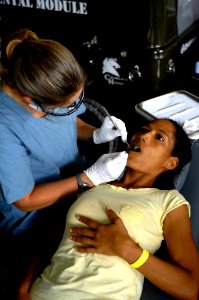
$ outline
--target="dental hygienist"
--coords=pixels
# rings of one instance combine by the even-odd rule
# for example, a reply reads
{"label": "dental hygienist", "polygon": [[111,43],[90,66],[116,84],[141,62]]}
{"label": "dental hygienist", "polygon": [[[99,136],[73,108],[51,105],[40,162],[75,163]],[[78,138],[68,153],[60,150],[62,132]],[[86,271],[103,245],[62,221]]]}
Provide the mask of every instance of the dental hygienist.
{"label": "dental hygienist", "polygon": [[[127,137],[126,127],[123,121],[113,117],[118,129],[114,129],[110,120],[106,118],[101,127],[97,129],[81,120],[78,116],[86,111],[83,102],[86,79],[84,72],[71,52],[65,47],[56,41],[39,38],[35,33],[28,29],[21,29],[14,33],[9,40],[2,58],[0,102],[0,231],[1,246],[4,255],[1,263],[7,268],[10,264],[14,275],[14,264],[16,253],[23,257],[24,263],[31,252],[35,252],[51,243],[56,247],[64,227],[66,211],[73,201],[76,193],[92,186],[118,178],[125,168],[127,157],[126,152],[108,154],[100,157],[94,165],[84,171],[83,159],[78,150],[77,140],[88,140],[93,138],[94,143],[101,143],[109,141],[120,135],[124,142]],[[18,276],[23,268],[21,264],[17,271]],[[9,260],[4,259],[9,256]]]}

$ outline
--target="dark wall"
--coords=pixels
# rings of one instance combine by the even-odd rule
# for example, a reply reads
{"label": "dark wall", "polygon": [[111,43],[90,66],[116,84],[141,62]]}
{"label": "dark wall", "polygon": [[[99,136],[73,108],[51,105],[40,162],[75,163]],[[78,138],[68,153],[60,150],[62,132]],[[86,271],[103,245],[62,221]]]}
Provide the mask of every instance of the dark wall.
{"label": "dark wall", "polygon": [[[146,46],[146,39],[148,27],[148,13],[147,13],[149,1],[141,1],[131,2],[123,0],[122,4],[111,0],[107,1],[101,0],[99,1],[87,0],[83,2],[77,1],[52,0],[28,1],[8,1],[0,0],[0,7],[1,22],[0,33],[3,48],[10,33],[20,28],[29,28],[36,32],[40,37],[51,38],[59,41],[73,51],[73,52],[83,65],[89,76],[89,78],[92,83],[88,89],[88,95],[97,99],[105,104],[114,112],[122,109],[115,109],[120,99],[120,94],[126,94],[129,87],[131,88],[132,83],[128,81],[128,71],[131,63],[137,63],[137,58]],[[119,71],[121,75],[119,79],[113,77],[112,83],[106,82],[103,77],[102,70],[102,62],[107,57],[116,59],[121,66]],[[64,8],[64,3],[67,4],[68,13]],[[15,6],[11,3],[19,3]],[[25,6],[19,5],[21,2]],[[131,52],[131,56],[126,54]],[[80,3],[84,4],[82,7]]]}
{"label": "dark wall", "polygon": [[[178,37],[175,22],[177,0],[151,0],[133,1],[125,0],[118,2],[111,0],[85,0],[85,2],[60,0],[26,0],[22,1],[16,0],[0,0],[0,12],[1,22],[0,27],[1,47],[3,48],[10,33],[16,29],[28,27],[34,31],[41,37],[55,39],[71,49],[83,66],[88,74],[90,83],[86,91],[88,97],[94,98],[103,104],[114,114],[124,119],[131,118],[134,105],[143,100],[177,89],[185,89],[198,94],[198,81],[192,78],[195,61],[199,60],[199,49],[198,42],[199,26],[197,25]],[[189,44],[188,49],[181,54],[181,48]],[[172,8],[173,13],[168,12],[168,2]]]}

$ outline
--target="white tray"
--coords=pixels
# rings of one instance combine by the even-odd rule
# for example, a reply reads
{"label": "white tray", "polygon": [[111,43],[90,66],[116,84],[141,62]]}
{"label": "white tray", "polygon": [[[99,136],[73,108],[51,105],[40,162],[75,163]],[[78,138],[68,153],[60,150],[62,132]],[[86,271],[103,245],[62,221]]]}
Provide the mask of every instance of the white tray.
{"label": "white tray", "polygon": [[188,92],[183,90],[179,90],[150,99],[139,103],[135,105],[135,109],[138,113],[144,117],[149,120],[156,118],[167,118],[172,119],[178,122],[184,128],[188,135],[190,139],[199,139],[199,97],[196,96]]}

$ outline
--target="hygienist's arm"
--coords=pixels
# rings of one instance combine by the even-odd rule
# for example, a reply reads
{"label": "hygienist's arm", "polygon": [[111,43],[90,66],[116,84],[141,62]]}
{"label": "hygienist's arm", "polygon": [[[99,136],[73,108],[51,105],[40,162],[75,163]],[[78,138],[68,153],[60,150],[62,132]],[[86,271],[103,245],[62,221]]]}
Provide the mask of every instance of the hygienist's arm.
{"label": "hygienist's arm", "polygon": [[92,139],[93,137],[93,133],[96,128],[96,127],[93,126],[83,121],[79,118],[77,118],[77,128],[78,140],[87,141]]}
{"label": "hygienist's arm", "polygon": [[[26,195],[24,197],[13,203],[16,207],[24,211],[29,211],[41,209],[51,205],[57,202],[62,199],[74,194],[78,193],[78,187],[76,175],[72,177],[38,185],[34,186],[33,190]],[[122,173],[126,166],[128,155],[125,151],[122,152],[110,153],[102,155],[95,163],[81,173],[80,176],[83,182],[87,183],[91,187],[106,182],[112,181],[118,178]]]}
{"label": "hygienist's arm", "polygon": [[[16,207],[24,211],[31,211],[36,210],[47,207],[53,204],[54,204],[64,198],[75,194],[78,192],[78,188],[76,176],[72,176],[72,177],[52,182],[41,184],[34,186],[33,190],[26,195],[24,197],[13,203]],[[87,183],[90,187],[93,187],[94,185],[87,175],[83,172],[81,175],[82,180]]]}

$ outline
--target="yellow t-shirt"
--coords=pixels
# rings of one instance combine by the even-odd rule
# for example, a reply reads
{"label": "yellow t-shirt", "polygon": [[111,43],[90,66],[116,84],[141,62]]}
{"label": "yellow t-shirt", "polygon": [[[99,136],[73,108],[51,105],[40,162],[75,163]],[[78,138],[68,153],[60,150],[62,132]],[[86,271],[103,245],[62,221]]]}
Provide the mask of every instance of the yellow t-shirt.
{"label": "yellow t-shirt", "polygon": [[163,221],[168,212],[186,203],[190,215],[190,207],[188,203],[178,191],[174,190],[160,190],[153,188],[126,189],[108,184],[103,184],[93,188],[88,191],[83,193],[71,207],[67,215],[65,231],[61,242],[49,265],[42,274],[33,284],[31,291],[32,300],[89,300],[136,300],[140,299],[143,285],[143,275],[137,270],[133,268],[124,260],[116,256],[109,256],[98,254],[84,254],[80,253],[74,249],[74,242],[69,239],[69,231],[72,226],[81,225],[76,216],[80,214],[84,215],[100,222],[109,223],[105,209],[108,204],[122,219],[130,235],[136,243],[139,243],[142,248],[147,250],[152,253],[156,252],[160,246],[163,239]]}

